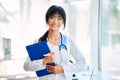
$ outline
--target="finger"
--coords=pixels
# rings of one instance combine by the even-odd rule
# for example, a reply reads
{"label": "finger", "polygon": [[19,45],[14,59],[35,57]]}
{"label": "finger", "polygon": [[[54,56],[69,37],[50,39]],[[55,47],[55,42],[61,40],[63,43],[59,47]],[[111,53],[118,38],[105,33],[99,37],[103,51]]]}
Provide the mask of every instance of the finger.
{"label": "finger", "polygon": [[48,70],[54,70],[54,66],[46,65],[48,66],[46,66]]}
{"label": "finger", "polygon": [[49,66],[48,64],[47,69],[49,72],[54,72],[54,70],[53,66]]}
{"label": "finger", "polygon": [[50,65],[46,65],[47,68],[54,68],[54,66]]}

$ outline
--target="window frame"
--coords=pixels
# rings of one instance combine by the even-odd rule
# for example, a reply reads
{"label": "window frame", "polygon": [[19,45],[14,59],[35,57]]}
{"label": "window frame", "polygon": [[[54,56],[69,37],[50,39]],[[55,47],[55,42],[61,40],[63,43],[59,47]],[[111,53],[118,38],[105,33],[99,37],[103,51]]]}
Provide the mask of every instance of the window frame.
{"label": "window frame", "polygon": [[2,38],[2,44],[4,57],[2,58],[5,60],[11,59],[11,39],[9,38]]}

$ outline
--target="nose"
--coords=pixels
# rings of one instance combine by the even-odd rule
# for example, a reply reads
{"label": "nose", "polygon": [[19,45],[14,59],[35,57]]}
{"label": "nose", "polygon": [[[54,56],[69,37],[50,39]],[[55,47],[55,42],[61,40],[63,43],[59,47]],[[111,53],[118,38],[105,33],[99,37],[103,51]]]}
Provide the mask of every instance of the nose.
{"label": "nose", "polygon": [[58,22],[58,18],[56,16],[54,19],[54,23],[57,24]]}

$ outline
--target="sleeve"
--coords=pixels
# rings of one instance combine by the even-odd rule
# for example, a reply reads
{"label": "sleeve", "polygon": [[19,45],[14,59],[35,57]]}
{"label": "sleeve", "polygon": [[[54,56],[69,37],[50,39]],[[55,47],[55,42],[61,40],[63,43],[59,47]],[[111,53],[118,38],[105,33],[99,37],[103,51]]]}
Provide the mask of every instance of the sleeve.
{"label": "sleeve", "polygon": [[[29,71],[35,71],[40,70],[45,68],[45,65],[43,65],[43,59],[31,61],[29,57],[27,57],[26,61],[25,61],[23,66],[24,70]],[[38,41],[38,39],[34,40],[34,43],[37,43]]]}
{"label": "sleeve", "polygon": [[45,65],[43,65],[43,59],[31,61],[29,57],[28,57],[26,61],[24,63],[24,67],[23,65],[24,70],[29,71],[35,71],[40,70],[45,68]]}
{"label": "sleeve", "polygon": [[[82,71],[84,71],[86,66],[86,62],[84,57],[82,53],[80,52],[79,47],[71,40],[73,39],[69,39],[68,42],[69,46],[68,49],[69,47],[68,51],[69,49],[69,54],[71,54],[75,61],[75,62],[71,64],[63,65],[63,67],[65,75],[67,78],[71,75],[71,76],[76,73]],[[68,76],[68,74],[69,74],[69,75]]]}

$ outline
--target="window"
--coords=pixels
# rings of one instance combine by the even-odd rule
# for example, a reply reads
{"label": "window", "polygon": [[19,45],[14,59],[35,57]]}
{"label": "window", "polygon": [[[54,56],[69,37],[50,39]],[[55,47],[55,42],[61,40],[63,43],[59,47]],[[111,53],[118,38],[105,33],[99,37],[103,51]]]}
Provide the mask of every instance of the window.
{"label": "window", "polygon": [[4,55],[4,59],[11,59],[11,40],[9,39],[3,38],[3,49]]}
{"label": "window", "polygon": [[120,18],[120,0],[102,0],[101,3],[102,1],[101,6],[101,35],[99,39],[100,39],[101,45],[100,50],[101,48],[101,55],[102,71],[105,72],[106,72],[113,76],[113,78],[117,79],[116,80],[120,79],[120,73],[119,75],[120,67],[120,63],[119,65],[120,57],[120,22],[119,24]]}
{"label": "window", "polygon": [[[76,1],[72,2],[71,3],[69,10],[69,13],[70,11],[69,16],[70,20],[69,25],[70,29],[69,27],[69,33],[71,37],[77,41],[78,45],[78,46],[85,57],[88,65],[91,65],[91,59],[90,57],[91,53],[90,49],[91,51],[91,42],[90,27],[91,29],[90,24],[90,18],[91,20],[90,15],[91,1],[89,0],[85,0],[80,1]],[[74,14],[75,12],[75,16]]]}

